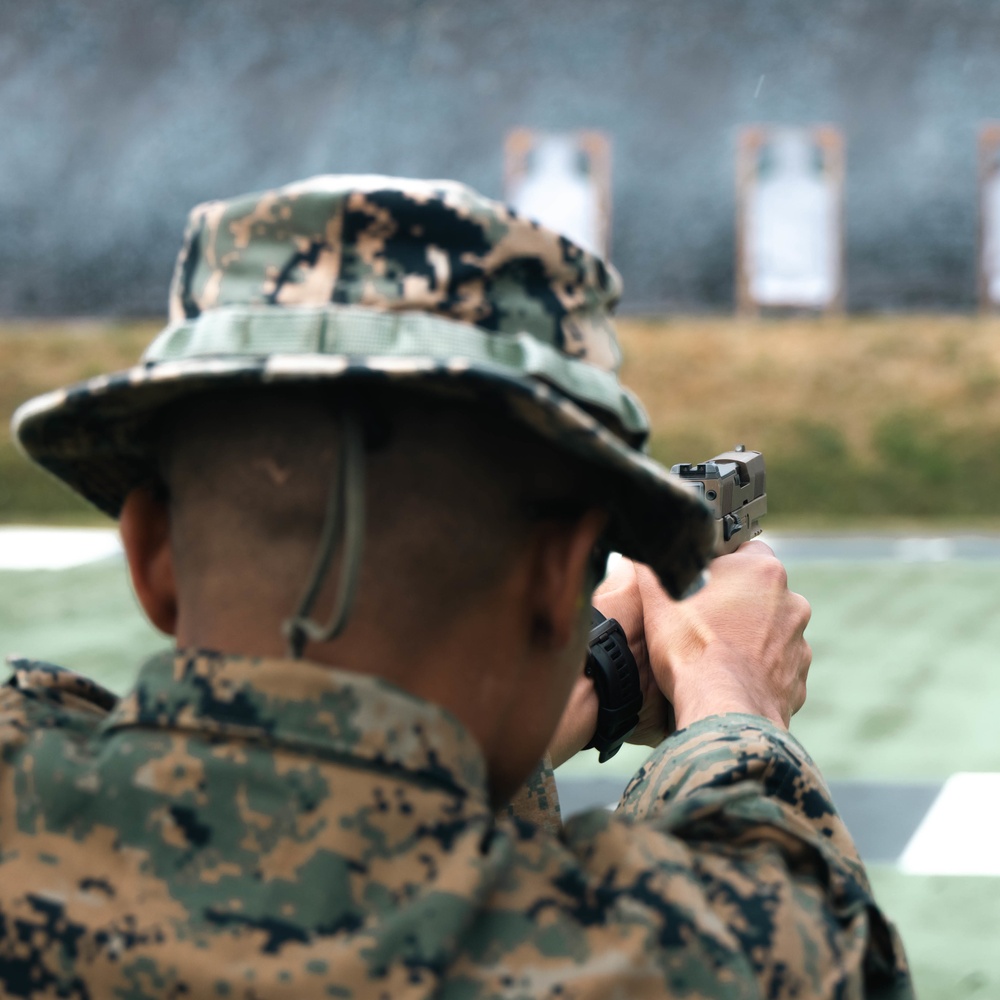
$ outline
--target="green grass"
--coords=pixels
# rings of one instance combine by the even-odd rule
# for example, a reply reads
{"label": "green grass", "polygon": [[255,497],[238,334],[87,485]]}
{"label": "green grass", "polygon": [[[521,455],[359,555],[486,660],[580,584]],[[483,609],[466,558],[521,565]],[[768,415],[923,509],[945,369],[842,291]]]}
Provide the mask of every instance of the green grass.
{"label": "green grass", "polygon": [[36,524],[43,523],[108,525],[108,519],[57,480],[28,462],[10,442],[0,439],[0,523],[27,521]]}
{"label": "green grass", "polygon": [[[889,316],[743,322],[721,317],[622,322],[623,380],[643,399],[653,423],[652,453],[665,463],[703,459],[740,441],[764,451],[768,461],[769,527],[990,527],[1000,526],[1000,318]],[[1000,704],[1000,569],[987,565],[882,565],[792,566],[790,582],[813,602],[814,618],[808,634],[815,650],[807,703],[792,727],[830,778],[938,779],[958,770],[1000,770],[996,720]],[[57,573],[0,573],[0,653],[19,652],[81,670],[119,692],[127,688],[141,661],[168,642],[144,622],[130,593],[120,561]],[[4,323],[0,339],[0,521],[109,523],[20,457],[6,434],[6,419],[18,403],[44,390],[132,364],[158,325],[92,323]],[[904,934],[922,1000],[1000,997],[1000,953],[993,944],[1000,921],[1000,885],[995,879],[918,878],[878,868],[871,873],[880,900]],[[629,774],[647,751],[624,749],[601,773]],[[589,753],[566,765],[581,774],[597,766]]]}
{"label": "green grass", "polygon": [[[803,742],[829,779],[937,780],[961,770],[1000,771],[1000,746],[996,722],[1000,704],[1000,565],[993,563],[858,563],[789,566],[790,586],[810,599],[814,612],[807,633],[813,652],[806,705],[792,721],[792,732]],[[646,749],[626,747],[600,770],[604,774],[629,774],[646,758]],[[583,773],[593,767],[589,753],[566,765]]]}
{"label": "green grass", "polygon": [[790,586],[809,597],[815,613],[807,633],[814,651],[806,706],[793,722],[793,730],[832,778],[936,779],[960,770],[1000,770],[1000,745],[995,724],[1000,706],[1000,564],[937,563],[800,566],[790,566]]}
{"label": "green grass", "polygon": [[0,572],[0,655],[17,654],[51,662],[83,672],[118,693],[127,690],[143,658],[166,647],[169,641],[146,622],[127,582],[123,560],[117,559],[63,571]]}
{"label": "green grass", "polygon": [[[808,634],[815,650],[807,705],[793,722],[793,730],[830,778],[937,779],[959,770],[1000,770],[996,718],[1000,708],[1000,567],[993,564],[792,565],[791,585],[811,599],[815,612]],[[78,669],[120,692],[127,688],[140,662],[167,642],[143,621],[127,584],[121,560],[62,572],[0,573],[0,652],[20,652]],[[879,901],[899,926],[910,955],[921,1000],[984,1000],[1000,995],[1000,951],[993,946],[1000,919],[1000,881],[993,879],[915,877],[878,867],[871,872]],[[600,772],[628,775],[648,751],[626,748]],[[598,766],[592,754],[582,754],[566,767],[578,774],[593,773]]]}
{"label": "green grass", "polygon": [[161,324],[149,321],[89,320],[19,321],[7,319],[0,322],[0,522],[43,521],[66,523],[108,523],[96,511],[52,478],[36,469],[15,449],[8,432],[8,423],[15,409],[28,399],[53,389],[100,374],[124,369],[134,364]]}
{"label": "green grass", "polygon": [[[1000,707],[1000,567],[993,564],[888,564],[792,565],[789,584],[812,601],[814,615],[807,634],[814,651],[807,704],[793,721],[793,731],[811,752],[829,778],[936,779],[960,770],[1000,770],[1000,741],[996,736],[996,720]],[[0,653],[19,653],[57,662],[89,674],[119,692],[126,687],[140,660],[169,641],[144,621],[127,582],[123,561],[113,560],[65,571],[0,572]],[[601,773],[630,773],[646,755],[642,748],[625,748]],[[589,755],[583,755],[572,766],[590,768]]]}
{"label": "green grass", "polygon": [[[997,736],[1000,689],[1000,564],[895,564],[791,565],[790,586],[809,597],[815,612],[807,633],[814,650],[807,703],[791,726],[828,778],[935,780],[960,770],[1000,770],[1000,740]],[[911,960],[920,1000],[987,1000],[1000,996],[1000,951],[995,946],[996,928],[1000,926],[1000,879],[908,876],[886,867],[870,871],[878,900],[899,928]],[[575,775],[619,773],[624,779],[649,753],[644,748],[624,748],[608,765],[598,765],[592,753],[582,754],[563,767]]]}
{"label": "green grass", "polygon": [[918,997],[922,1000],[995,1000],[1000,994],[1000,955],[996,946],[997,930],[1000,924],[1000,880],[965,877],[914,877],[883,867],[869,871],[876,898],[897,925],[913,967]]}
{"label": "green grass", "polygon": [[[1000,317],[916,316],[793,318],[747,321],[719,317],[624,320],[618,324],[624,357],[622,378],[647,407],[652,424],[651,451],[664,464],[705,459],[741,441],[766,453],[771,518],[802,524],[882,522],[903,518],[925,522],[967,523],[1000,517]],[[0,521],[70,519],[78,523],[96,520],[97,514],[17,455],[5,429],[6,417],[30,396],[74,381],[132,365],[159,326],[155,322],[4,322],[0,327],[0,517]]]}
{"label": "green grass", "polygon": [[773,514],[801,515],[810,511],[844,521],[873,517],[905,517],[927,521],[996,517],[1000,511],[1000,431],[987,427],[975,431],[941,427],[935,414],[899,409],[882,415],[870,429],[869,446],[863,454],[851,447],[838,426],[808,420],[794,421],[787,431],[784,447],[768,455],[768,504]]}

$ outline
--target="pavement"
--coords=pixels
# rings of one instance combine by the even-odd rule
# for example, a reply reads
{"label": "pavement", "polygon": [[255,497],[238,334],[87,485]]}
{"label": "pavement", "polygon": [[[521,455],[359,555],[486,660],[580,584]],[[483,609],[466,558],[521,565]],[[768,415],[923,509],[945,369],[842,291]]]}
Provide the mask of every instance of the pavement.
{"label": "pavement", "polygon": [[980,534],[921,535],[884,533],[880,534],[820,535],[766,533],[761,536],[784,562],[820,564],[862,562],[932,563],[947,562],[1000,562],[1000,535]]}

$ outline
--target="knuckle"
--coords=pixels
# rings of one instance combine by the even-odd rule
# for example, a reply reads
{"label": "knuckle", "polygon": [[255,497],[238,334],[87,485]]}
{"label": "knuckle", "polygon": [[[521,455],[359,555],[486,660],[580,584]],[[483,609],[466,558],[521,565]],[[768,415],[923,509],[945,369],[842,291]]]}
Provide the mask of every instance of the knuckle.
{"label": "knuckle", "polygon": [[779,589],[786,589],[788,580],[786,568],[780,560],[773,556],[768,558],[761,567],[765,582]]}
{"label": "knuckle", "polygon": [[804,640],[802,641],[803,649],[803,679],[807,675],[813,659],[813,651],[810,644]]}
{"label": "knuckle", "polygon": [[807,685],[804,680],[799,687],[798,696],[796,700],[796,706],[794,710],[796,713],[804,706],[807,700]]}
{"label": "knuckle", "polygon": [[803,628],[811,620],[812,614],[812,608],[810,603],[805,597],[795,592],[793,595],[796,612],[798,616],[803,622]]}

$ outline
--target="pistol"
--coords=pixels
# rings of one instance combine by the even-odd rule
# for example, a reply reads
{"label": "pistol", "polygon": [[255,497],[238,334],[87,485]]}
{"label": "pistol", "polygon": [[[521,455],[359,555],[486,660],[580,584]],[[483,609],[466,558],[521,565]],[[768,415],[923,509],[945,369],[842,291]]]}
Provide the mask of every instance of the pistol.
{"label": "pistol", "polygon": [[712,510],[717,526],[716,556],[732,552],[741,544],[761,533],[760,518],[766,513],[765,462],[761,452],[746,449],[741,443],[731,451],[722,453],[704,462],[695,464],[682,463],[673,465],[670,471],[679,481],[701,497]]}

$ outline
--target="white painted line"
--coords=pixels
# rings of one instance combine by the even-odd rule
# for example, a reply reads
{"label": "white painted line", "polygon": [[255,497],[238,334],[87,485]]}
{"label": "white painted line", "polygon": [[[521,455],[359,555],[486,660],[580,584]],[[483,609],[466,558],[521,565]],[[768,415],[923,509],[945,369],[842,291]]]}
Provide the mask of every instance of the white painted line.
{"label": "white painted line", "polygon": [[949,778],[900,857],[899,868],[906,873],[921,875],[961,875],[1000,876],[1000,773],[959,772]]}
{"label": "white painted line", "polygon": [[995,562],[1000,560],[1000,534],[954,534],[946,536],[907,536],[887,534],[842,534],[810,535],[765,531],[762,540],[771,546],[780,559],[787,563],[872,562],[936,563],[945,561],[966,562]]}
{"label": "white painted line", "polygon": [[2,526],[0,530],[0,570],[60,570],[120,556],[122,551],[117,532],[112,529],[27,527],[23,526]]}

